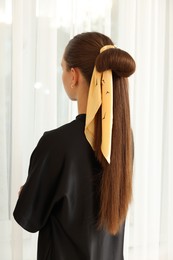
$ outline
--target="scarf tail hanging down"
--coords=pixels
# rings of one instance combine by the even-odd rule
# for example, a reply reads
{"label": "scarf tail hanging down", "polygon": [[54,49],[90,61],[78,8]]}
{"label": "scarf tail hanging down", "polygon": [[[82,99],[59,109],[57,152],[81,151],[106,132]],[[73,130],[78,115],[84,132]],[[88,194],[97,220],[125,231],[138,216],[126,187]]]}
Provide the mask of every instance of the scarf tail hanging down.
{"label": "scarf tail hanging down", "polygon": [[[98,110],[101,106],[102,116],[102,129],[101,146],[101,150],[103,155],[109,164],[110,163],[111,151],[112,135],[113,113],[113,90],[112,71],[108,70],[100,73],[96,69],[94,66],[93,74],[91,80],[88,98],[87,107],[86,117],[85,130],[85,134],[88,141],[94,150],[94,139],[96,134],[95,131],[95,117]],[[115,45],[107,45],[101,48],[100,52],[104,51],[110,48],[115,48]]]}

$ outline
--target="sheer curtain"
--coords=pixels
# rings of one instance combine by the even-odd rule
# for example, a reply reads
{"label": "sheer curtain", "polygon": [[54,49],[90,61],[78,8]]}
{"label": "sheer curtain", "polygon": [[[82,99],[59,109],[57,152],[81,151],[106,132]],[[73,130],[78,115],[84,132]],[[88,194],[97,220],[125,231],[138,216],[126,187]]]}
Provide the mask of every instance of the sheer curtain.
{"label": "sheer curtain", "polygon": [[68,100],[62,86],[60,63],[64,48],[71,37],[76,34],[85,31],[99,31],[112,37],[118,47],[126,49],[133,55],[137,63],[137,72],[130,80],[131,113],[135,142],[134,183],[134,197],[127,220],[125,242],[125,260],[172,260],[173,226],[171,222],[171,216],[173,212],[172,192],[173,180],[173,166],[171,161],[173,142],[171,133],[173,132],[173,122],[171,114],[173,110],[171,99],[173,95],[173,52],[171,48],[173,39],[172,19],[173,15],[173,4],[171,0],[157,0],[153,1],[145,0],[121,0],[94,1],[64,0],[60,4],[58,0],[1,0],[0,5],[0,102],[1,106],[0,115],[0,147],[0,258],[4,260],[31,260],[36,259],[36,243],[37,235],[22,231],[12,218],[13,209],[16,202],[19,188],[26,179],[30,154],[44,131],[54,128],[71,120],[77,115],[76,106]]}
{"label": "sheer curtain", "polygon": [[0,202],[0,254],[2,254],[0,257],[2,260],[4,253],[9,257],[5,259],[10,259],[10,253],[5,253],[9,251],[10,231],[11,227],[10,214],[10,207],[9,209],[10,201],[10,195],[9,191],[10,183],[10,174],[11,146],[11,85],[11,57],[12,53],[11,44],[11,13],[12,9],[10,1],[1,1],[0,8],[0,197],[1,195]]}
{"label": "sheer curtain", "polygon": [[173,105],[172,101],[173,95],[173,52],[172,48],[173,40],[173,0],[143,1],[136,1],[138,0],[124,1],[117,1],[117,38],[119,46],[130,51],[135,56],[137,67],[135,76],[132,80],[130,90],[132,122],[134,134],[135,144],[134,181],[134,197],[132,206],[129,214],[126,237],[127,248],[126,255],[126,259],[155,260],[173,260],[173,224],[171,220],[173,213],[173,165],[172,161],[173,149],[173,116],[172,118]]}

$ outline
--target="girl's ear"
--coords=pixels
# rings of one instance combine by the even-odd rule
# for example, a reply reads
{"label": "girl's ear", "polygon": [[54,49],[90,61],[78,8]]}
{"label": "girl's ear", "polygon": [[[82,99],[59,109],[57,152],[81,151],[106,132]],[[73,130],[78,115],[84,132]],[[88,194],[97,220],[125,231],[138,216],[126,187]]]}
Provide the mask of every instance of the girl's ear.
{"label": "girl's ear", "polygon": [[79,72],[78,68],[71,68],[72,78],[72,84],[73,86],[77,86],[79,78]]}

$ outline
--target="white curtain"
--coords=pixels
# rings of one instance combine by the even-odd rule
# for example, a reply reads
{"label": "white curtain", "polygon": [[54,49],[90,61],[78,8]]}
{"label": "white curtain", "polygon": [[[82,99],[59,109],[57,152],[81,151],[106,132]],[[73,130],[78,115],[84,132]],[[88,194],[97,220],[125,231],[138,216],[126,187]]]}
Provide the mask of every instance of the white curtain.
{"label": "white curtain", "polygon": [[129,215],[126,237],[127,248],[126,253],[126,259],[155,260],[173,260],[173,224],[171,220],[173,213],[173,162],[172,158],[173,154],[173,119],[172,115],[173,107],[173,48],[173,1],[166,0],[149,1],[151,0],[139,1],[135,0],[129,1],[117,1],[117,16],[118,22],[117,27],[117,38],[119,46],[131,52],[135,57],[137,65],[136,74],[131,80],[130,94],[131,100],[131,106],[132,124],[134,133],[135,145],[134,180],[134,197],[132,206]]}
{"label": "white curtain", "polygon": [[125,260],[173,260],[173,225],[170,220],[173,213],[173,179],[172,175],[173,169],[172,157],[173,151],[173,142],[171,134],[173,130],[173,120],[171,115],[173,92],[173,52],[171,48],[173,44],[173,0],[130,0],[97,0],[93,1],[67,0],[62,1],[54,0],[1,0],[0,6],[0,145],[0,259],[7,260],[31,260],[36,259],[36,244],[37,234],[32,235],[22,230],[14,221],[12,215],[19,188],[26,179],[30,154],[44,131],[54,128],[75,118],[77,112],[75,104],[70,103],[62,87],[60,63],[64,48],[71,37],[76,34],[85,31],[99,31],[111,37],[119,47],[129,51],[135,59],[137,64],[137,69],[135,74],[130,80],[131,115],[135,142],[134,182],[134,196],[127,220],[125,242]]}

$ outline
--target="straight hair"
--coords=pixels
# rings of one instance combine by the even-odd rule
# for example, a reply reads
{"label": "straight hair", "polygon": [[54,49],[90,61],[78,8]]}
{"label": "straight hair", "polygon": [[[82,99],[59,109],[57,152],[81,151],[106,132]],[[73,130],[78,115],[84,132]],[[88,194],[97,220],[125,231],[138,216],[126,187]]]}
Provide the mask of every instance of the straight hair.
{"label": "straight hair", "polygon": [[98,110],[95,123],[95,144],[94,148],[95,154],[101,166],[100,180],[97,188],[99,192],[99,208],[97,224],[98,229],[106,229],[109,233],[113,235],[117,234],[126,217],[129,205],[132,198],[132,181],[133,147],[133,140],[130,119],[130,113],[128,87],[128,77],[135,72],[135,60],[126,52],[118,48],[114,48],[108,49],[100,53],[101,48],[106,45],[113,45],[112,40],[107,36],[97,32],[86,32],[88,33],[77,34],[68,44],[64,53],[64,59],[67,64],[67,69],[78,67],[89,85],[90,83],[94,66],[96,66],[97,71],[102,72],[111,69],[113,77],[113,122],[112,137],[111,158],[110,165],[105,159],[101,151],[101,138],[102,134],[101,123],[101,109]]}

